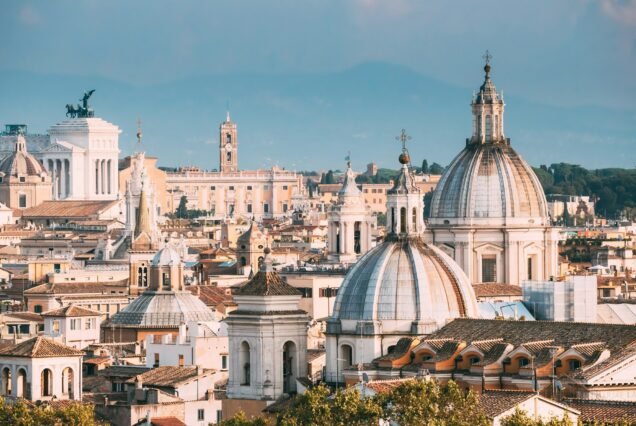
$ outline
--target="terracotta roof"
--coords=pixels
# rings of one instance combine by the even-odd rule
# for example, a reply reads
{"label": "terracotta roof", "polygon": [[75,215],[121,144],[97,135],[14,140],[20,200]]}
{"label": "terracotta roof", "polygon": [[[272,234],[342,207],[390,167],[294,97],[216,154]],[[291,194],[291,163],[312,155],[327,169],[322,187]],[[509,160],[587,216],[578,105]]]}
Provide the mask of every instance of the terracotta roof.
{"label": "terracotta roof", "polygon": [[517,296],[522,296],[522,290],[520,286],[507,284],[493,283],[487,283],[483,284],[474,284],[473,288],[476,297]]}
{"label": "terracotta roof", "polygon": [[496,391],[486,391],[479,396],[479,403],[484,413],[488,417],[492,419],[501,414],[515,407],[521,403],[537,395],[535,392],[498,390]]}
{"label": "terracotta roof", "polygon": [[72,317],[95,316],[101,316],[102,313],[89,309],[73,305],[67,305],[67,306],[54,310],[43,313],[42,316],[57,317]]}
{"label": "terracotta roof", "polygon": [[475,364],[481,366],[486,366],[498,361],[504,354],[508,348],[509,344],[501,342],[496,344],[487,351],[486,351],[484,356],[482,360]]}
{"label": "terracotta roof", "polygon": [[604,361],[587,368],[584,367],[577,373],[576,378],[586,380],[591,378],[611,367],[615,366],[622,362],[627,360],[632,357],[636,357],[636,344],[632,344],[616,351],[612,351],[610,357]]}
{"label": "terracotta roof", "polygon": [[146,418],[145,418],[135,423],[135,426],[142,426],[146,425],[155,426],[186,426],[188,425],[178,418],[173,416],[167,416],[163,417],[152,417],[149,424]]}
{"label": "terracotta roof", "polygon": [[392,352],[378,358],[373,361],[394,360],[403,357],[406,353],[410,351],[412,343],[416,339],[407,337],[400,338]]}
{"label": "terracotta roof", "polygon": [[83,363],[86,364],[98,365],[107,363],[112,362],[112,358],[108,356],[101,356],[103,357],[98,357],[84,358]]}
{"label": "terracotta roof", "polygon": [[234,295],[243,296],[275,296],[298,295],[302,295],[299,291],[287,283],[275,272],[271,272],[259,271],[255,276],[244,285],[234,291]]}
{"label": "terracotta roof", "polygon": [[143,366],[119,365],[113,365],[101,370],[96,373],[100,376],[109,377],[130,378],[143,373],[148,372],[150,368]]}
{"label": "terracotta roof", "polygon": [[387,393],[407,382],[412,381],[416,379],[410,378],[405,378],[401,379],[377,380],[367,382],[364,386],[380,394]]}
{"label": "terracotta roof", "polygon": [[94,201],[78,200],[76,201],[46,201],[36,206],[23,210],[23,217],[28,218],[47,218],[54,217],[75,218],[80,219],[98,215],[119,202],[118,200],[104,201]]}
{"label": "terracotta roof", "polygon": [[587,400],[578,399],[564,399],[563,403],[581,412],[580,420],[586,423],[600,422],[607,423],[617,423],[624,420],[628,424],[636,424],[636,402],[624,401]]}
{"label": "terracotta roof", "polygon": [[127,285],[128,279],[112,282],[73,282],[47,283],[35,286],[24,291],[25,294],[76,294],[80,293],[101,294],[110,294],[114,291],[116,292],[122,290],[126,295],[128,291]]}
{"label": "terracotta roof", "polygon": [[[208,369],[200,369],[196,366],[187,366],[183,367],[171,366],[163,366],[161,367],[154,368],[139,375],[142,381],[144,386],[171,387],[178,385],[182,383],[186,383],[202,375],[206,375],[214,372],[214,370]],[[127,383],[135,383],[137,379],[137,376],[127,380]]]}
{"label": "terracotta roof", "polygon": [[17,344],[15,344],[0,350],[0,356],[38,358],[53,357],[82,356],[84,352],[43,337],[39,336]]}
{"label": "terracotta roof", "polygon": [[5,312],[1,315],[8,317],[14,318],[25,321],[42,322],[43,322],[43,317],[39,314],[34,313],[30,312]]}
{"label": "terracotta roof", "polygon": [[213,285],[206,286],[187,286],[186,289],[190,291],[194,295],[198,297],[205,305],[213,307],[225,301],[231,300],[231,295],[226,295],[226,289]]}

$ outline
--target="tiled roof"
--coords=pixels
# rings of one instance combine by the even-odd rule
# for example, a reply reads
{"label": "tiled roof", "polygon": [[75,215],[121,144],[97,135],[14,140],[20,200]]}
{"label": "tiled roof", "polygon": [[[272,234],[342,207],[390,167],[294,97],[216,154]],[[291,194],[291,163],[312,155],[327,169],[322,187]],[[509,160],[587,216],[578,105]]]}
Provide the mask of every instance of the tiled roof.
{"label": "tiled roof", "polygon": [[176,417],[172,416],[165,416],[161,417],[151,417],[149,424],[146,418],[145,418],[135,423],[135,426],[186,426],[188,425]]}
{"label": "tiled roof", "polygon": [[199,298],[206,306],[213,307],[223,302],[231,299],[231,295],[226,295],[226,289],[219,287],[215,285],[209,285],[205,286],[188,286],[186,287],[191,293]]}
{"label": "tiled roof", "polygon": [[42,322],[43,322],[43,317],[39,314],[34,313],[30,312],[6,312],[2,314],[3,316],[17,319],[25,321]]}
{"label": "tiled roof", "polygon": [[498,390],[496,391],[486,391],[479,396],[479,403],[485,415],[491,419],[515,407],[521,403],[535,396],[537,393],[524,391],[512,391]]}
{"label": "tiled roof", "polygon": [[[214,372],[214,370],[208,369],[199,369],[195,366],[178,367],[174,366],[164,366],[160,367],[154,368],[139,375],[142,381],[144,386],[171,387],[188,382],[202,375],[206,375]],[[128,383],[135,383],[138,377],[133,377],[126,382]]]}
{"label": "tiled roof", "polygon": [[271,272],[259,271],[254,277],[241,287],[234,291],[234,295],[243,296],[277,296],[300,295],[299,291],[287,283],[275,272]]}
{"label": "tiled roof", "polygon": [[72,317],[95,316],[99,316],[103,315],[99,312],[89,309],[73,305],[67,305],[67,306],[54,310],[43,313],[42,316],[57,317]]}
{"label": "tiled roof", "polygon": [[0,356],[38,358],[53,357],[82,356],[84,352],[43,337],[39,336],[17,344],[16,344],[0,349]]}
{"label": "tiled roof", "polygon": [[455,354],[461,342],[452,340],[454,341],[446,341],[441,347],[435,354],[431,361],[436,362],[441,362],[447,360]]}
{"label": "tiled roof", "polygon": [[24,291],[25,294],[75,294],[79,293],[102,294],[110,294],[114,291],[124,291],[127,295],[127,279],[118,281],[105,283],[101,282],[73,282],[47,283],[35,286]]}
{"label": "tiled roof", "polygon": [[482,360],[475,365],[486,366],[498,361],[504,354],[508,348],[509,344],[501,342],[496,344],[489,349],[485,354]]}
{"label": "tiled roof", "polygon": [[101,370],[96,373],[100,376],[109,377],[130,378],[140,374],[142,374],[150,370],[150,368],[143,366],[116,365],[115,365],[113,365]]}
{"label": "tiled roof", "polygon": [[623,348],[632,342],[636,342],[636,327],[625,325],[545,321],[521,321],[474,319],[461,318],[454,320],[430,336],[431,339],[444,338],[451,338],[468,342],[472,341],[502,338],[504,342],[512,344],[516,347],[530,341],[539,341],[554,340],[549,346],[558,346],[566,348],[578,344],[604,341],[608,349],[613,352]]}
{"label": "tiled roof", "polygon": [[118,200],[104,201],[96,201],[79,200],[75,201],[46,201],[36,206],[23,210],[23,217],[27,218],[46,218],[55,217],[74,218],[81,219],[97,215],[111,207],[119,202]]}
{"label": "tiled roof", "polygon": [[393,351],[392,352],[378,358],[374,361],[393,360],[398,359],[405,355],[410,349],[414,339],[409,337],[402,337],[397,343]]}
{"label": "tiled roof", "polygon": [[472,341],[470,342],[470,346],[473,346],[477,348],[484,353],[486,353],[492,349],[495,346],[501,343],[502,343],[503,339],[499,338],[495,338],[493,339],[478,340]]}
{"label": "tiled roof", "polygon": [[563,403],[581,412],[580,420],[586,423],[600,422],[611,423],[623,421],[627,424],[636,424],[636,402],[620,401],[589,400],[575,399],[564,399]]}
{"label": "tiled roof", "polygon": [[636,357],[636,343],[621,349],[614,352],[612,352],[610,358],[588,368],[583,367],[575,377],[579,379],[587,380],[595,376],[603,371],[620,363],[632,357]]}
{"label": "tiled roof", "polygon": [[404,378],[400,379],[378,380],[370,381],[364,385],[370,389],[379,394],[387,393],[407,382],[412,381],[416,379],[410,378]]}
{"label": "tiled roof", "polygon": [[513,296],[522,296],[522,290],[520,286],[507,284],[495,283],[486,283],[484,284],[474,284],[473,288],[476,297],[480,297]]}

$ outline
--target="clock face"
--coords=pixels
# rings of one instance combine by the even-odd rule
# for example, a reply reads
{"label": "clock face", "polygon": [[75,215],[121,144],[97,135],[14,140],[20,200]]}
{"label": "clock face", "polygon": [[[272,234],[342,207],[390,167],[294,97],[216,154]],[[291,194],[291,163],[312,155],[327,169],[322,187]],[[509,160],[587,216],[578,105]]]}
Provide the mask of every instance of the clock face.
{"label": "clock face", "polygon": [[232,145],[229,143],[228,142],[225,146],[226,151],[230,152],[232,149]]}

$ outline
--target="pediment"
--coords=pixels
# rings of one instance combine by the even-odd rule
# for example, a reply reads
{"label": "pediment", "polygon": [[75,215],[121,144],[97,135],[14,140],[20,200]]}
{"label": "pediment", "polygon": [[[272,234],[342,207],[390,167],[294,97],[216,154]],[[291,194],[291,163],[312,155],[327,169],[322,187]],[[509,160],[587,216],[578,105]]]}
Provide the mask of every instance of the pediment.
{"label": "pediment", "polygon": [[493,252],[503,252],[503,248],[497,245],[490,243],[484,243],[480,245],[479,245],[474,248],[474,251],[478,253]]}

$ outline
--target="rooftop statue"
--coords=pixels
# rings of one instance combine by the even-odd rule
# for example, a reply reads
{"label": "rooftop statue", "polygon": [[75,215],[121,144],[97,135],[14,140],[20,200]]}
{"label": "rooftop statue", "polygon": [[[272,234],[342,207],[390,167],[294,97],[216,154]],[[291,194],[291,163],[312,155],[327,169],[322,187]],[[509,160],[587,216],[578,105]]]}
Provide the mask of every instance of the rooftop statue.
{"label": "rooftop statue", "polygon": [[94,117],[94,110],[88,106],[88,101],[89,99],[95,91],[93,88],[92,90],[86,91],[80,101],[82,101],[82,105],[77,105],[67,104],[66,107],[67,111],[66,116],[72,118],[81,118]]}

